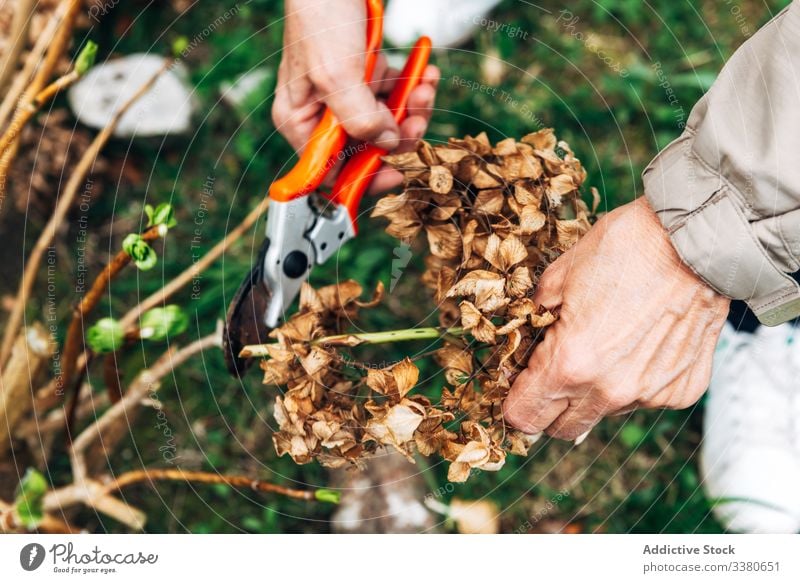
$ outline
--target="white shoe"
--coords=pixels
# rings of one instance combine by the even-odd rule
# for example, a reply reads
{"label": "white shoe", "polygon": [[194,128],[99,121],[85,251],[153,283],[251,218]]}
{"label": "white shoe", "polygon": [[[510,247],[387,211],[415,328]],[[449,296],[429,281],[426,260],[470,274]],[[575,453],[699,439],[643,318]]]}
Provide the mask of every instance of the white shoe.
{"label": "white shoe", "polygon": [[407,47],[412,45],[420,35],[425,35],[431,37],[434,47],[454,47],[466,42],[480,26],[489,26],[486,16],[501,0],[392,0],[387,7],[385,15],[384,34],[388,41],[398,47]]}
{"label": "white shoe", "polygon": [[736,331],[726,322],[714,359],[714,373],[705,410],[704,436],[701,448],[701,472],[707,494],[712,501],[714,515],[728,530],[752,533],[794,533],[800,531],[800,334],[789,323],[773,328],[762,326],[753,334]]}

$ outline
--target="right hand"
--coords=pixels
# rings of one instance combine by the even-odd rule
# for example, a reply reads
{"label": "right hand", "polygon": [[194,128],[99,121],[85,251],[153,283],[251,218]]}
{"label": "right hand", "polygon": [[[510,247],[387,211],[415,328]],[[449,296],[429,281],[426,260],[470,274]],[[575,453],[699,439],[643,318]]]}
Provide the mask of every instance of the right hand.
{"label": "right hand", "polygon": [[[429,65],[424,72],[422,81],[411,93],[408,104],[409,115],[399,126],[384,103],[376,96],[389,93],[396,81],[398,71],[388,68],[384,54],[379,55],[371,83],[365,83],[366,3],[361,0],[287,0],[283,51],[272,115],[276,128],[298,152],[302,151],[327,106],[331,109],[351,137],[371,143],[390,151],[400,151],[412,149],[425,132],[431,115],[440,73],[437,67]],[[380,192],[393,188],[401,182],[401,174],[384,167],[373,182],[371,192]]]}

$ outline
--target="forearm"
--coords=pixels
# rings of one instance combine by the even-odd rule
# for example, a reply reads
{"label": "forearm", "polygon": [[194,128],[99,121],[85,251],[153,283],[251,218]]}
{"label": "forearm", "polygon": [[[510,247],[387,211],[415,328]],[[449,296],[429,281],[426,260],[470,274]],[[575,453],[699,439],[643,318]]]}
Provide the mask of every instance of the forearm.
{"label": "forearm", "polygon": [[761,321],[772,326],[800,315],[800,286],[787,274],[800,270],[800,163],[796,160],[800,147],[800,4],[796,1],[745,43],[732,57],[712,88],[693,109],[684,134],[656,157],[644,173],[645,193],[683,260],[714,289],[730,298],[746,300]]}

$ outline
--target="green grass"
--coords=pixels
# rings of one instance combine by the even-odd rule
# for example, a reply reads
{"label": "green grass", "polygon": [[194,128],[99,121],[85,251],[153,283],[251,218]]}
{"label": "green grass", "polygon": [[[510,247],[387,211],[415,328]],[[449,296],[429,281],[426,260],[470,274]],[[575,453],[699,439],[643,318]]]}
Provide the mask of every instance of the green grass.
{"label": "green grass", "polygon": [[[608,209],[629,201],[641,190],[640,173],[657,150],[679,135],[679,108],[686,115],[742,40],[741,24],[724,3],[659,0],[649,4],[631,0],[579,0],[567,4],[577,21],[572,29],[557,20],[564,5],[546,1],[542,5],[550,14],[524,3],[508,0],[492,14],[496,21],[518,26],[525,38],[480,29],[470,45],[433,56],[444,73],[429,138],[434,142],[487,130],[493,140],[537,130],[539,122],[556,128],[560,138],[567,140],[589,170],[588,183],[599,188]],[[204,0],[180,17],[160,3],[120,5],[91,36],[102,46],[99,61],[113,54],[147,51],[168,54],[177,45],[199,39],[185,60],[199,103],[195,134],[188,137],[113,144],[106,156],[124,158],[145,176],[137,185],[104,192],[92,207],[92,220],[105,246],[110,217],[138,225],[144,204],[170,201],[178,208],[179,226],[172,230],[157,269],[146,273],[127,272],[114,283],[113,303],[98,312],[119,316],[142,295],[152,292],[188,266],[194,255],[207,250],[247,214],[294,155],[270,122],[269,111],[281,41],[280,2],[252,0],[208,35],[202,32],[233,5],[231,1]],[[504,509],[502,529],[512,533],[531,521],[535,532],[574,522],[585,532],[718,532],[700,487],[695,453],[700,439],[701,406],[686,412],[644,412],[604,422],[581,448],[554,442],[542,443],[528,459],[512,458],[499,473],[481,473],[446,495],[472,499],[489,497]],[[272,391],[260,385],[257,372],[240,383],[226,375],[220,354],[210,354],[181,368],[159,391],[184,467],[254,475],[288,485],[329,483],[326,472],[316,464],[299,466],[274,454],[270,436]],[[156,492],[147,487],[130,488],[125,497],[149,513],[149,532],[327,532],[331,507],[221,488],[161,484]],[[261,239],[262,223],[257,232],[236,244],[221,263],[204,274],[198,299],[187,289],[174,298],[188,309],[192,322],[178,344],[212,331],[251,262]],[[313,277],[318,284],[351,277],[368,287],[391,279],[390,260],[396,243],[364,215],[359,238]],[[384,306],[369,313],[362,324],[365,330],[397,328],[435,320],[426,313],[426,293],[416,281],[422,270],[418,245],[410,265]],[[163,465],[158,447],[164,440],[151,409],[140,414],[133,436],[112,459],[116,472],[146,464]],[[219,85],[257,66],[269,67],[273,78],[245,107],[235,110],[219,102]],[[751,32],[788,2],[748,0],[738,3]],[[127,354],[123,366],[129,376],[164,350],[162,345]],[[375,361],[395,361],[409,346],[371,348],[364,353]],[[446,465],[431,460],[429,484],[446,484]],[[495,96],[458,85],[454,77],[492,85]],[[92,529],[121,529],[86,512],[80,517]],[[421,373],[435,387],[443,380],[430,364]],[[539,510],[564,489],[569,493],[543,515]],[[66,464],[53,461],[54,476],[66,479]],[[213,176],[213,195],[203,200],[200,192]],[[665,79],[676,96],[671,105],[661,84]],[[126,233],[114,231],[114,245]],[[663,78],[653,69],[659,61]],[[92,268],[103,264],[99,254]]]}

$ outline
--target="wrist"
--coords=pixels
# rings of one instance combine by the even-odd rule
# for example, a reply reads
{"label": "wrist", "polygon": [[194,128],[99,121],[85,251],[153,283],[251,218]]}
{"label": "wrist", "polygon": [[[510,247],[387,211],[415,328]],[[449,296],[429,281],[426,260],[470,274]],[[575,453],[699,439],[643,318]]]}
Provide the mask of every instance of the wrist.
{"label": "wrist", "polygon": [[640,196],[630,206],[635,210],[638,222],[643,232],[642,239],[639,243],[646,253],[650,253],[654,261],[658,263],[665,274],[677,273],[681,275],[688,281],[707,289],[715,295],[729,299],[726,295],[722,294],[705,280],[702,275],[696,272],[692,265],[683,260],[679,250],[675,245],[668,231],[664,226],[648,200],[644,196]]}

